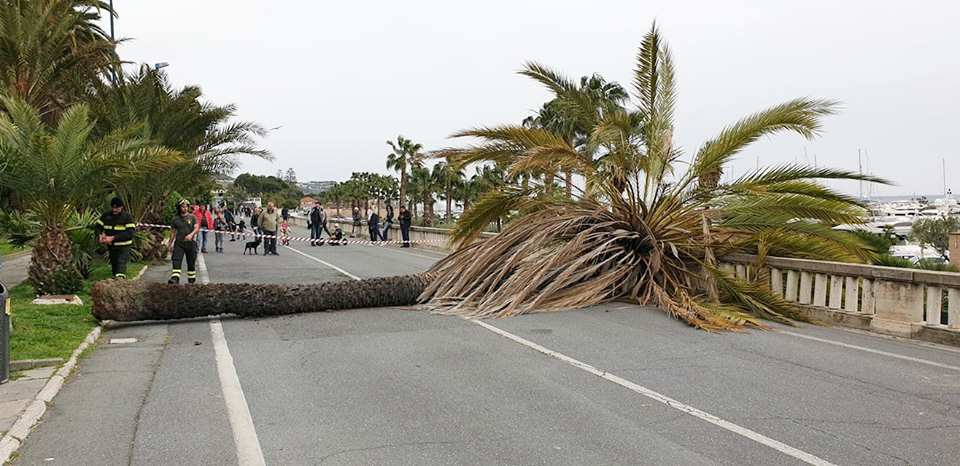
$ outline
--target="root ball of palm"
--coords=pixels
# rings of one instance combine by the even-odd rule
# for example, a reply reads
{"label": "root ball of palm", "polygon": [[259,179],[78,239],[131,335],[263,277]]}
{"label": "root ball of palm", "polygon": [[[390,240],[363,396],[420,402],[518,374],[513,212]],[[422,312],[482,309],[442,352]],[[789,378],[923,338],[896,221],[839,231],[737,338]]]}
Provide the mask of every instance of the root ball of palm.
{"label": "root ball of palm", "polygon": [[91,290],[93,316],[100,320],[129,321],[181,319],[226,314],[253,317],[360,308],[414,305],[428,283],[422,275],[401,276],[372,278],[365,280],[292,285],[276,284],[259,285],[242,284],[175,285],[119,280],[106,280],[96,283]]}

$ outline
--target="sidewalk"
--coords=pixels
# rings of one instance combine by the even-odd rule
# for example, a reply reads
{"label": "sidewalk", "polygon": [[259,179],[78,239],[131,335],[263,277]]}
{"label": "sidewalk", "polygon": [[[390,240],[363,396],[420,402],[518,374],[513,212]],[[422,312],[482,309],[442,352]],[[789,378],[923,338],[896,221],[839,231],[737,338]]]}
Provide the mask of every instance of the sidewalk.
{"label": "sidewalk", "polygon": [[[46,410],[47,405],[59,391],[76,364],[78,355],[99,337],[100,327],[96,327],[80,345],[66,363],[61,359],[10,362],[10,371],[22,370],[17,376],[0,385],[0,431],[3,435],[0,445],[0,465],[9,461],[12,454],[17,451]],[[4,256],[0,265],[0,278],[8,288],[15,287],[27,279],[31,253],[27,252]]]}

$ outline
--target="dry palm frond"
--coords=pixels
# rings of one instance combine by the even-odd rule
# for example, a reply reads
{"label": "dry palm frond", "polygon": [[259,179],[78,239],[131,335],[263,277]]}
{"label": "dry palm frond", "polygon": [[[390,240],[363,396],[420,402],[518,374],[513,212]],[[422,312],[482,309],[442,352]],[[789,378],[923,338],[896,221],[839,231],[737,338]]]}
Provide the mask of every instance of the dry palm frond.
{"label": "dry palm frond", "polygon": [[[815,183],[819,179],[850,179],[886,183],[879,179],[840,170],[790,165],[759,169],[726,184],[721,184],[723,168],[742,149],[760,137],[786,131],[810,138],[821,129],[821,117],[835,113],[835,101],[800,98],[756,113],[728,127],[698,151],[686,172],[674,174],[680,152],[673,146],[675,83],[671,54],[654,26],[640,47],[634,79],[636,112],[607,103],[598,112],[595,98],[578,94],[578,87],[558,73],[533,63],[523,73],[542,83],[557,96],[554,110],[567,111],[568,126],[585,128],[587,142],[576,144],[549,129],[514,125],[487,127],[461,132],[458,136],[479,137],[484,143],[455,153],[462,162],[494,162],[515,172],[561,167],[585,178],[582,197],[560,201],[547,190],[508,188],[487,195],[462,217],[452,234],[464,247],[436,264],[430,272],[434,279],[419,298],[426,308],[442,313],[482,317],[498,317],[587,306],[618,299],[656,305],[693,326],[711,331],[763,326],[759,318],[789,323],[806,319],[795,306],[774,295],[765,282],[770,277],[762,272],[748,280],[731,276],[718,265],[726,253],[754,253],[761,260],[774,254],[798,257],[861,260],[870,254],[862,242],[830,228],[835,223],[854,223],[862,210],[855,200]],[[478,234],[495,218],[513,218],[500,235],[477,243]]]}

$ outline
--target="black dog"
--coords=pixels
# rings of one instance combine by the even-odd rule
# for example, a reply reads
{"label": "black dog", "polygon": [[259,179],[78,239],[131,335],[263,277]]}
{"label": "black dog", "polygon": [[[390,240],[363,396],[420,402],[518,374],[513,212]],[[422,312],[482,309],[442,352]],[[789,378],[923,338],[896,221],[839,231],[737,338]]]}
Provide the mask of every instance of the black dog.
{"label": "black dog", "polygon": [[248,251],[252,251],[251,254],[256,255],[258,254],[258,248],[261,243],[261,239],[259,237],[254,241],[250,241],[245,243],[245,249],[242,255],[245,255]]}

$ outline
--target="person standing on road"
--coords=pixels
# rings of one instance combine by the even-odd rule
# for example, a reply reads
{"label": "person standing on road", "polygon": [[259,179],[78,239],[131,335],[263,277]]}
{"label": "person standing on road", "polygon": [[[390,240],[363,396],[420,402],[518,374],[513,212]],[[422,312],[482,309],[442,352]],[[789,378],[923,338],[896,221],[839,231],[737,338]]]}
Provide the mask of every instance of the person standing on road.
{"label": "person standing on road", "polygon": [[[322,230],[329,236],[327,237],[333,236],[328,228],[328,218],[322,205],[320,205],[319,208],[320,221]],[[319,233],[318,236],[319,239]]]}
{"label": "person standing on road", "polygon": [[259,226],[259,218],[261,211],[260,207],[255,207],[252,211],[250,215],[251,221],[251,228],[256,235],[260,235],[262,233]]}
{"label": "person standing on road", "polygon": [[224,236],[224,231],[227,227],[227,223],[222,212],[218,210],[215,213],[215,217],[213,221],[215,241],[215,248],[216,252],[221,253],[223,252]]}
{"label": "person standing on road", "polygon": [[167,284],[179,284],[182,270],[182,260],[186,255],[187,263],[187,273],[188,283],[196,283],[196,269],[197,247],[195,238],[200,229],[199,220],[189,211],[190,205],[188,200],[182,199],[177,203],[178,214],[174,216],[171,227],[171,232],[168,244],[168,251],[172,253],[172,272]]}
{"label": "person standing on road", "polygon": [[384,241],[388,241],[388,234],[393,224],[394,210],[391,204],[388,201],[386,204],[386,213],[384,227],[382,231],[381,236]]}
{"label": "person standing on road", "polygon": [[380,235],[379,230],[379,217],[378,213],[374,210],[370,208],[370,215],[368,221],[368,227],[371,244],[377,241]]}
{"label": "person standing on road", "polygon": [[320,235],[321,223],[320,204],[316,202],[309,215],[309,221],[308,225],[310,229],[311,246],[317,246],[318,243],[322,245],[320,241],[321,233]]}
{"label": "person standing on road", "polygon": [[224,220],[226,224],[226,229],[231,232],[231,237],[230,241],[235,241],[235,235],[236,221],[234,217],[234,214],[231,208],[227,207],[223,211]]}
{"label": "person standing on road", "polygon": [[402,236],[403,244],[401,247],[407,248],[410,247],[409,238],[409,233],[412,222],[412,218],[411,214],[405,207],[401,205],[399,212],[399,222]]}
{"label": "person standing on road", "polygon": [[359,211],[359,207],[355,207],[353,211],[353,217],[352,215],[353,222],[353,226],[350,235],[351,239],[352,238],[356,237],[357,232],[360,231],[362,222],[362,217]]}
{"label": "person standing on road", "polygon": [[196,243],[201,253],[207,253],[207,244],[208,230],[213,229],[213,219],[211,214],[207,207],[206,203],[201,203],[193,213],[197,218],[201,229],[199,241]]}
{"label": "person standing on road", "polygon": [[268,202],[267,209],[260,214],[258,221],[263,234],[271,237],[264,237],[264,255],[278,255],[277,250],[277,232],[280,221],[280,216],[273,202]]}
{"label": "person standing on road", "polygon": [[124,210],[124,204],[119,197],[115,197],[110,201],[111,210],[102,214],[95,226],[95,232],[99,243],[107,246],[111,265],[112,277],[121,279],[126,278],[126,268],[135,231],[136,225],[131,215]]}
{"label": "person standing on road", "polygon": [[289,218],[289,209],[285,206],[283,206],[281,210],[281,217],[284,223],[288,223],[287,222]]}

